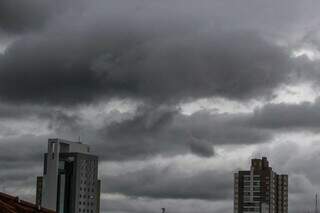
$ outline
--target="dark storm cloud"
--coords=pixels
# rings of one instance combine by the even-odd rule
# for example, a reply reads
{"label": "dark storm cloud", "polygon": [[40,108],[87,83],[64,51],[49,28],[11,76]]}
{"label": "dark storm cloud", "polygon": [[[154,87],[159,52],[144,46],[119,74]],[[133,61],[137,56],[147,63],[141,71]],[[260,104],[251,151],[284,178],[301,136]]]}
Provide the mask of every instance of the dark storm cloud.
{"label": "dark storm cloud", "polygon": [[[249,114],[217,114],[206,111],[200,111],[189,116],[182,114],[176,107],[170,106],[148,106],[139,107],[135,114],[127,113],[121,113],[113,111],[106,115],[100,115],[105,117],[105,124],[101,126],[93,126],[82,118],[81,115],[75,112],[69,112],[52,108],[27,108],[23,111],[20,107],[2,107],[2,117],[0,121],[5,126],[7,120],[16,122],[23,121],[29,121],[31,126],[34,122],[39,122],[44,123],[42,127],[50,130],[52,137],[59,137],[75,139],[80,135],[84,142],[92,145],[92,147],[102,160],[124,160],[148,158],[158,154],[170,156],[180,154],[191,153],[203,157],[210,157],[215,154],[213,146],[221,144],[251,144],[265,142],[272,138],[269,130],[257,128],[249,125]],[[1,156],[4,160],[17,159],[8,148],[14,150],[17,144],[23,143],[26,150],[22,152],[26,158],[39,156],[40,148],[37,144],[45,144],[46,138],[51,136],[46,135],[38,136],[25,136],[15,137],[9,140],[2,139],[3,152]],[[2,135],[7,137],[14,134],[26,134],[14,128],[14,124],[2,130]],[[16,115],[6,117],[6,113]],[[114,117],[119,117],[113,121]],[[43,134],[40,129],[39,134]],[[30,150],[30,152],[24,152]]]}
{"label": "dark storm cloud", "polygon": [[[53,131],[57,136],[76,139],[80,135],[84,142],[91,144],[96,153],[104,160],[120,160],[143,159],[151,157],[158,154],[168,156],[190,153],[203,157],[211,157],[215,155],[214,148],[215,145],[222,145],[251,144],[264,143],[270,141],[279,133],[286,132],[302,132],[309,131],[314,133],[319,131],[320,117],[319,113],[320,103],[319,98],[315,103],[285,104],[286,103],[274,104],[270,104],[257,108],[251,113],[220,113],[203,110],[189,115],[182,114],[179,109],[174,106],[163,105],[159,106],[143,105],[137,109],[136,113],[121,113],[116,110],[101,116],[105,116],[105,124],[94,126],[81,118],[81,114],[67,112],[62,110],[45,110],[39,111],[36,118],[45,123],[49,129]],[[25,119],[29,117],[19,117],[18,119]]]}
{"label": "dark storm cloud", "polygon": [[[217,96],[240,100],[270,97],[274,89],[288,80],[288,76],[291,70],[291,60],[287,50],[275,44],[255,31],[219,30],[210,29],[205,32],[193,27],[174,27],[185,24],[174,22],[155,31],[152,20],[141,26],[138,18],[133,17],[128,24],[119,19],[117,23],[107,20],[78,20],[79,24],[60,24],[40,34],[25,36],[11,46],[0,59],[0,100],[8,102],[23,103],[45,103],[57,105],[70,105],[93,102],[108,97],[126,97],[155,102],[175,102],[206,97]],[[139,26],[134,28],[128,25]]]}
{"label": "dark storm cloud", "polygon": [[[0,0],[0,32],[17,36],[17,40],[0,56],[0,100],[9,106],[0,106],[0,121],[35,118],[48,123],[53,135],[70,138],[84,134],[84,142],[90,144],[101,159],[114,161],[151,158],[158,154],[166,156],[190,153],[204,157],[211,157],[215,154],[213,146],[223,144],[256,144],[270,141],[276,133],[286,130],[318,130],[318,103],[288,104],[269,104],[249,113],[218,114],[206,111],[201,111],[190,116],[184,115],[176,107],[178,103],[206,97],[216,96],[239,101],[271,98],[274,90],[290,80],[292,67],[299,71],[309,71],[308,75],[301,72],[296,81],[317,81],[319,75],[317,62],[313,62],[306,58],[291,58],[291,47],[283,48],[298,34],[318,22],[319,3],[309,0],[303,1],[283,0],[257,1],[245,0],[203,1],[183,0],[156,1],[114,0],[90,1],[88,8],[68,0],[55,1],[59,7],[47,6],[48,1],[32,0]],[[208,172],[187,176],[174,171],[155,168],[128,173],[123,176],[106,175],[105,192],[120,193],[134,197],[146,197],[155,199],[170,198],[174,200],[170,205],[170,212],[227,212],[233,210],[224,206],[223,210],[203,202],[195,208],[193,203],[177,203],[180,198],[187,200],[194,199],[229,200],[231,188],[225,178],[232,175]],[[49,135],[43,136],[23,136],[12,139],[1,139],[0,152],[1,183],[20,188],[29,186],[39,168],[29,171],[33,164],[42,165],[41,160]],[[112,97],[137,99],[145,104],[136,115],[122,115],[124,119],[114,122],[107,121],[103,128],[84,123],[74,106],[95,103]],[[317,171],[311,161],[297,161],[290,165],[296,165],[293,185],[303,185],[310,194],[309,183],[316,184]],[[114,212],[152,212],[157,205],[146,202],[139,206],[125,202],[105,204]],[[14,131],[2,129],[1,135],[12,135]],[[293,187],[294,194],[305,193],[301,188]],[[318,41],[309,38],[304,41],[314,44]],[[289,150],[291,155],[296,151],[283,147],[280,151]],[[311,166],[303,170],[298,169],[307,164]],[[68,13],[70,4],[75,13]],[[56,105],[68,107],[56,109]],[[25,173],[21,170],[30,169]]]}
{"label": "dark storm cloud", "polygon": [[206,157],[210,157],[214,155],[214,150],[212,144],[206,141],[202,141],[195,138],[191,138],[193,139],[190,142],[190,151],[195,154],[199,156]]}
{"label": "dark storm cloud", "polygon": [[39,28],[44,27],[50,16],[53,11],[52,10],[54,5],[53,1],[51,4],[49,0],[0,0],[0,29],[6,32],[11,33],[20,33],[25,32],[32,31]]}
{"label": "dark storm cloud", "polygon": [[138,108],[135,114],[134,118],[126,120],[125,122],[119,122],[121,123],[114,122],[109,128],[109,134],[116,137],[119,132],[124,132],[129,135],[140,134],[152,135],[152,133],[155,133],[164,128],[169,123],[171,123],[175,115],[179,113],[175,107],[165,106],[159,106],[161,107],[153,106],[143,106]]}
{"label": "dark storm cloud", "polygon": [[133,158],[143,158],[151,156],[155,154],[172,155],[188,153],[192,153],[204,157],[210,157],[214,155],[213,145],[230,144],[252,144],[264,142],[272,139],[272,133],[267,129],[258,128],[250,124],[250,114],[217,114],[206,111],[200,111],[191,115],[184,115],[176,110],[169,107],[161,107],[139,112],[136,116],[124,120],[112,122],[99,130],[96,137],[96,141],[100,141],[97,145],[97,151],[104,159],[119,160],[123,160]]}
{"label": "dark storm cloud", "polygon": [[140,197],[174,199],[194,199],[217,200],[225,199],[232,195],[232,174],[212,171],[208,171],[202,172],[192,175],[185,174],[173,167],[159,168],[153,167],[122,174],[118,176],[107,175],[103,177],[106,183],[102,183],[103,188],[102,191],[108,193],[119,193],[127,196]]}
{"label": "dark storm cloud", "polygon": [[[77,138],[79,135],[87,143],[91,144],[96,153],[98,153],[101,159],[108,160],[124,160],[148,158],[158,154],[168,156],[180,154],[191,153],[203,157],[210,157],[215,155],[214,146],[228,144],[253,144],[262,143],[270,141],[279,133],[284,131],[289,132],[305,131],[318,132],[319,130],[320,119],[319,110],[320,103],[318,99],[315,103],[287,104],[283,103],[279,104],[268,104],[255,110],[251,113],[224,113],[222,114],[203,110],[189,115],[182,114],[176,107],[170,106],[141,106],[134,114],[126,113],[122,114],[116,111],[110,112],[110,115],[106,115],[106,124],[102,126],[93,126],[82,119],[80,114],[74,113],[71,114],[63,111],[46,110],[39,113],[37,119],[46,121],[46,125],[58,136],[69,138]],[[3,153],[2,157],[9,157],[8,150]],[[116,121],[111,121],[114,113],[116,114]],[[18,141],[25,141],[21,137]],[[24,119],[27,117],[22,117],[18,119]],[[32,140],[27,140],[32,144]],[[44,137],[43,141],[47,141]]]}
{"label": "dark storm cloud", "polygon": [[[272,140],[278,133],[285,132],[304,132],[308,131],[314,133],[319,132],[320,116],[320,102],[318,98],[314,103],[305,102],[298,104],[288,104],[284,103],[276,104],[267,104],[264,106],[256,108],[253,113],[215,113],[208,111],[199,111],[190,115],[185,115],[171,107],[154,108],[146,110],[140,110],[136,116],[119,121],[109,123],[103,128],[99,130],[97,135],[103,135],[104,140],[96,139],[101,142],[98,146],[102,149],[112,151],[106,157],[110,159],[121,159],[138,158],[160,154],[173,155],[192,152],[191,153],[204,157],[209,157],[214,155],[213,145],[230,144],[254,144],[267,142]],[[119,153],[115,150],[121,150]]]}
{"label": "dark storm cloud", "polygon": [[[24,121],[29,121],[31,126],[35,122],[41,122],[51,133],[53,137],[61,137],[75,139],[80,135],[84,142],[91,144],[96,153],[103,159],[112,160],[124,160],[148,158],[158,154],[170,156],[180,154],[191,153],[203,157],[210,157],[215,154],[213,146],[221,144],[251,144],[265,142],[272,138],[272,134],[266,129],[260,129],[250,125],[249,118],[250,114],[217,114],[206,111],[200,111],[189,116],[182,114],[176,107],[170,106],[148,106],[139,107],[136,113],[120,113],[116,111],[110,112],[105,118],[106,123],[101,126],[93,126],[82,118],[81,115],[75,112],[70,113],[62,109],[38,108],[28,108],[24,111],[18,107],[2,107],[2,124],[6,127],[6,121],[11,120],[15,122]],[[19,159],[11,154],[17,143],[23,143],[26,150],[18,153],[24,153],[26,158],[33,158],[40,155],[40,148],[38,144],[44,144],[49,135],[35,136],[28,136],[12,137],[13,134],[26,134],[14,129],[14,124],[2,129],[2,135],[13,139],[7,140],[3,139],[3,152],[1,156],[4,160]],[[6,113],[15,115],[7,117]],[[118,117],[116,120],[112,121],[113,117]]]}

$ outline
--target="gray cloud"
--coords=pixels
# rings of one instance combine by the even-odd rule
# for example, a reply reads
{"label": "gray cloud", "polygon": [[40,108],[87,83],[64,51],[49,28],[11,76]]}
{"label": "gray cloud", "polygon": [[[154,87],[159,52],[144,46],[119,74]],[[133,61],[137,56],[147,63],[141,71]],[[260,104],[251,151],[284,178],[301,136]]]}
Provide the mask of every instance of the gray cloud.
{"label": "gray cloud", "polygon": [[[34,199],[30,199],[31,194],[35,193],[36,176],[42,175],[43,165],[43,154],[46,149],[46,145],[47,137],[25,135],[20,137],[16,136],[16,137],[11,136],[10,138],[5,139],[1,138],[0,151],[0,191],[14,195],[20,196],[24,199],[28,198],[31,201],[34,202]],[[35,196],[31,196],[32,198]]]}
{"label": "gray cloud", "polygon": [[[320,115],[318,117],[319,99],[315,103],[287,104],[283,103],[277,104],[268,104],[262,107],[257,108],[253,113],[219,113],[203,110],[190,115],[184,115],[174,106],[163,105],[159,106],[143,105],[137,109],[136,113],[120,113],[116,111],[103,115],[106,123],[98,126],[93,126],[89,123],[81,118],[81,114],[64,112],[63,109],[57,110],[43,110],[34,115],[40,121],[46,121],[47,127],[51,129],[56,135],[68,138],[78,138],[80,135],[86,143],[92,144],[93,148],[99,154],[102,159],[113,160],[123,160],[147,158],[158,154],[166,156],[170,156],[180,154],[191,153],[203,157],[211,157],[215,155],[214,148],[215,145],[234,144],[251,144],[264,143],[272,140],[278,133],[285,132],[302,132],[309,131],[316,134],[319,130]],[[23,119],[28,117],[20,117]]]}
{"label": "gray cloud", "polygon": [[[176,102],[204,97],[219,96],[239,100],[244,100],[255,98],[270,97],[274,89],[288,80],[288,76],[291,71],[291,64],[290,53],[285,49],[255,30],[246,30],[218,28],[195,27],[197,22],[185,15],[181,18],[168,23],[163,17],[158,17],[158,12],[154,15],[144,10],[140,15],[133,15],[128,23],[124,21],[122,16],[118,15],[108,20],[109,15],[102,16],[98,11],[95,16],[90,12],[86,15],[64,16],[68,21],[57,20],[45,30],[38,33],[25,36],[13,44],[0,59],[0,100],[10,102],[64,105],[87,103],[110,97],[127,97],[156,102]],[[140,21],[142,17],[147,20],[142,26]],[[156,24],[159,28],[155,29]]]}
{"label": "gray cloud", "polygon": [[210,157],[214,155],[214,150],[212,144],[206,141],[202,141],[195,138],[191,138],[190,145],[190,151],[195,154],[199,156],[206,157]]}
{"label": "gray cloud", "polygon": [[22,135],[24,136],[10,137],[6,139],[1,139],[0,159],[1,163],[0,169],[3,166],[9,168],[10,165],[15,167],[20,165],[23,167],[24,163],[28,164],[29,163],[40,163],[45,152],[47,147],[46,144],[48,137],[44,136]]}
{"label": "gray cloud", "polygon": [[[319,132],[319,103],[285,104],[268,104],[250,113],[219,114],[206,111],[200,111],[189,116],[181,114],[177,107],[179,103],[207,97],[221,97],[242,102],[253,99],[272,99],[274,90],[283,84],[307,81],[319,83],[318,62],[309,60],[305,57],[291,58],[292,48],[312,45],[318,50],[317,32],[312,29],[319,27],[319,3],[309,0],[304,1],[284,0],[256,1],[246,0],[236,1],[230,0],[218,1],[206,0],[199,2],[189,0],[151,1],[119,0],[76,2],[71,0],[55,1],[57,5],[39,0],[1,0],[0,5],[0,39],[14,41],[0,57],[0,122],[25,120],[44,121],[52,135],[35,135],[13,136],[19,127],[1,127],[0,135],[9,139],[1,139],[0,152],[1,183],[18,188],[33,186],[34,172],[39,172],[42,154],[45,150],[47,138],[53,136],[75,138],[80,134],[84,141],[92,146],[104,161],[129,161],[133,159],[148,159],[156,155],[169,156],[189,153],[208,158],[215,155],[214,145],[235,144],[257,144],[271,141],[277,133],[303,131]],[[114,201],[104,204],[108,212],[150,212],[164,203],[169,206],[170,212],[231,212],[230,186],[221,174],[210,171],[189,176],[167,169],[153,168],[127,173],[132,179],[125,176],[106,176],[105,192],[121,193],[130,197],[120,202]],[[275,165],[285,165],[282,169],[291,173],[291,200],[299,204],[292,206],[293,211],[305,211],[299,206],[310,205],[308,194],[312,193],[312,186],[318,186],[316,166],[317,153],[313,153],[310,158],[301,157],[287,161],[280,158]],[[122,118],[113,122],[107,121],[103,127],[93,126],[82,119],[78,106],[106,101],[115,97],[141,101],[143,106],[134,114],[110,113],[107,118]],[[285,145],[277,155],[284,155],[283,149],[292,154],[298,151]],[[146,197],[150,200],[141,203],[132,197]],[[222,206],[212,205],[211,200],[224,202]],[[31,172],[23,172],[23,168],[33,168]],[[209,202],[192,199],[209,199]],[[151,184],[145,186],[142,181]]]}
{"label": "gray cloud", "polygon": [[[320,103],[318,98],[314,103],[305,102],[298,104],[270,104],[257,108],[251,113],[227,113],[221,114],[203,110],[190,115],[184,115],[172,108],[155,108],[139,110],[137,115],[127,119],[110,123],[100,130],[98,135],[103,135],[105,139],[99,146],[102,146],[101,150],[113,150],[114,155],[109,155],[110,158],[121,159],[146,156],[158,153],[165,154],[179,154],[191,152],[197,155],[205,157],[209,157],[214,155],[213,145],[226,144],[254,144],[267,142],[272,140],[279,133],[307,132],[318,133],[320,121],[319,109]],[[116,150],[121,150],[121,152],[116,152]]]}
{"label": "gray cloud", "polygon": [[47,0],[27,0],[23,1],[15,0],[2,0],[0,3],[0,29],[10,33],[19,33],[23,32],[32,31],[41,27],[43,28],[52,12],[52,7],[54,4]]}
{"label": "gray cloud", "polygon": [[[267,31],[282,34],[286,34],[301,31],[301,26],[308,27],[312,26],[320,20],[317,14],[320,4],[311,0],[307,0],[303,2],[295,0],[295,1],[286,0],[261,2],[253,2],[249,0],[243,0],[236,2],[229,0],[223,2],[215,0],[214,1],[204,0],[198,3],[189,0],[185,1],[179,0],[169,1],[165,0],[160,2],[155,0],[146,1],[134,0],[133,1],[123,0],[118,1],[112,0],[96,0],[92,1],[84,0],[59,0],[52,2],[51,1],[27,0],[22,2],[15,0],[9,1],[5,0],[1,2],[2,16],[2,24],[7,29],[18,29],[25,28],[30,25],[37,26],[37,22],[42,22],[43,20],[37,20],[36,17],[45,17],[40,14],[46,14],[53,10],[58,13],[67,12],[71,10],[86,14],[89,12],[91,16],[104,14],[104,17],[119,17],[119,13],[122,18],[137,17],[143,18],[143,16],[151,14],[164,20],[182,19],[186,16],[219,26],[227,25],[231,28],[255,28],[261,31]],[[144,23],[148,21],[141,19]],[[48,25],[52,23],[43,22]],[[24,26],[20,25],[24,22]]]}
{"label": "gray cloud", "polygon": [[[1,80],[0,99],[4,101],[24,103],[45,103],[65,105],[91,102],[109,97],[131,97],[149,101],[166,102],[177,102],[188,99],[217,96],[240,100],[256,98],[270,97],[274,89],[288,80],[292,67],[292,57],[290,60],[290,51],[276,44],[277,39],[282,40],[284,35],[271,38],[275,33],[275,28],[288,32],[293,29],[297,30],[305,19],[312,20],[312,25],[317,19],[312,16],[316,11],[310,1],[290,3],[286,0],[274,2],[249,2],[245,0],[237,3],[226,1],[223,5],[218,1],[206,1],[197,5],[188,1],[183,9],[177,7],[182,1],[160,3],[152,0],[147,4],[140,1],[96,1],[92,2],[82,1],[75,4],[71,1],[63,2],[52,5],[45,1],[29,0],[22,3],[17,1],[3,1],[3,27],[20,30],[21,20],[38,25],[34,20],[42,21],[47,19],[37,17],[39,12],[47,15],[52,11],[59,15],[53,17],[42,30],[21,37],[0,59]],[[273,5],[277,5],[276,11],[266,10]],[[226,14],[231,14],[235,18],[231,20]],[[175,13],[170,7],[179,8]],[[25,8],[22,10],[12,10],[12,8]],[[78,11],[74,13],[67,13],[71,10]],[[21,24],[27,28],[29,24]],[[289,5],[292,10],[286,10]],[[259,24],[262,19],[265,24]],[[309,11],[308,15],[303,13]]]}
{"label": "gray cloud", "polygon": [[294,140],[280,142],[272,145],[267,144],[257,147],[256,153],[260,153],[268,157],[271,161],[271,166],[279,173],[284,173],[289,174],[289,212],[298,212],[310,210],[310,206],[314,206],[314,197],[316,192],[317,194],[320,188],[319,175],[319,170],[315,169],[319,161],[319,142],[315,141],[308,145],[298,139],[292,139]]}
{"label": "gray cloud", "polygon": [[120,213],[142,213],[157,212],[161,212],[161,208],[165,207],[169,211],[173,213],[191,213],[199,211],[203,213],[222,212],[228,212],[232,210],[229,204],[233,201],[216,202],[199,200],[190,200],[168,199],[154,199],[146,198],[148,199],[121,198],[115,199],[111,198],[108,198],[101,201],[103,212]]}
{"label": "gray cloud", "polygon": [[194,199],[217,200],[226,199],[232,195],[232,174],[210,171],[203,172],[193,175],[184,174],[183,172],[179,171],[172,167],[160,168],[153,167],[128,173],[125,173],[118,176],[107,175],[102,178],[106,181],[103,184],[103,191],[109,193],[120,193],[127,196],[138,197],[160,198],[165,199]]}
{"label": "gray cloud", "polygon": [[[89,122],[82,118],[80,114],[74,111],[71,113],[62,109],[39,108],[33,107],[24,111],[18,107],[2,107],[0,111],[0,116],[2,113],[3,129],[2,136],[6,135],[9,139],[3,139],[4,152],[2,153],[2,157],[8,159],[17,159],[9,149],[15,149],[16,145],[23,142],[26,150],[22,152],[26,158],[35,156],[41,153],[39,145],[43,147],[48,137],[61,137],[65,138],[76,139],[80,136],[84,142],[92,145],[92,147],[99,155],[102,159],[115,160],[122,160],[148,158],[158,154],[168,156],[180,154],[191,153],[203,157],[211,157],[215,154],[213,146],[221,144],[252,144],[265,142],[273,138],[270,131],[266,129],[260,129],[250,125],[249,118],[250,114],[217,114],[206,111],[200,111],[189,116],[181,114],[178,108],[171,106],[164,106],[151,107],[148,105],[137,108],[139,109],[134,114],[128,113],[120,113],[115,111],[99,116],[105,116],[105,124],[94,126]],[[28,137],[24,132],[20,132],[12,125],[7,127],[4,121],[10,119],[16,122],[29,120],[31,126],[34,123],[43,123],[44,132],[38,132],[38,136],[31,136],[37,132],[31,133]],[[7,117],[6,113],[15,115]],[[11,134],[20,134],[15,137]]]}
{"label": "gray cloud", "polygon": [[[98,130],[97,136],[97,140],[101,142],[97,146],[97,152],[109,159],[113,159],[122,160],[132,158],[144,158],[156,154],[171,155],[182,154],[191,152],[202,157],[209,157],[214,155],[213,146],[221,144],[252,144],[264,142],[272,139],[272,133],[267,129],[260,129],[250,124],[250,114],[215,114],[208,111],[200,111],[189,116],[184,115],[173,109],[172,108],[158,108],[145,110],[133,117],[119,122],[115,121]],[[103,154],[106,150],[110,154]]]}
{"label": "gray cloud", "polygon": [[[73,120],[77,121],[77,118],[76,118],[71,115],[76,113],[74,112],[70,112],[65,108],[53,107],[37,105],[16,105],[0,103],[0,120],[11,120],[28,119],[32,118],[47,119],[52,119],[56,117],[63,118],[66,120],[69,119],[73,118]],[[67,118],[69,113],[71,118]],[[74,110],[76,110],[75,107]]]}
{"label": "gray cloud", "polygon": [[320,117],[319,111],[320,107],[320,99],[316,99],[315,103],[305,102],[298,104],[288,104],[284,103],[276,104],[269,104],[265,105],[261,108],[256,109],[254,113],[250,122],[255,126],[262,128],[272,129],[281,131],[282,130],[293,130],[297,129],[304,130],[319,131]]}

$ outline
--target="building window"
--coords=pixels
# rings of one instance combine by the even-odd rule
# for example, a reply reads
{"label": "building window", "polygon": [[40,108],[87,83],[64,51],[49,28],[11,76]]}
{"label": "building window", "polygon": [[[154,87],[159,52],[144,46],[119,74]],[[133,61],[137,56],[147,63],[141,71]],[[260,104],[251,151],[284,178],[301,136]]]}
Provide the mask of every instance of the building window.
{"label": "building window", "polygon": [[256,187],[253,187],[253,191],[260,191],[260,188]]}

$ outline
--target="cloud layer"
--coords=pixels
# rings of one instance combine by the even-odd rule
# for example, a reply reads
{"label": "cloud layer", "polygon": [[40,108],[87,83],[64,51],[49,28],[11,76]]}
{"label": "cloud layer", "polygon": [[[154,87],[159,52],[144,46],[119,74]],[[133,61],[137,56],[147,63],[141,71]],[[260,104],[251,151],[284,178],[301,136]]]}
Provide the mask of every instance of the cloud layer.
{"label": "cloud layer", "polygon": [[[34,196],[34,174],[41,175],[42,157],[48,137],[62,137],[70,140],[80,137],[99,155],[102,166],[100,173],[103,183],[102,210],[111,213],[142,212],[151,212],[166,206],[172,212],[228,212],[232,210],[232,172],[240,168],[246,170],[248,162],[240,160],[262,153],[270,157],[273,166],[290,176],[290,203],[292,212],[305,211],[304,207],[310,206],[310,196],[319,185],[315,168],[318,157],[318,147],[315,141],[318,136],[320,123],[319,78],[320,38],[318,28],[320,19],[318,13],[320,5],[312,0],[272,0],[263,2],[246,0],[235,1],[203,0],[197,2],[190,0],[106,0],[59,0],[54,2],[47,0],[1,0],[0,6],[0,187],[13,194],[21,194],[31,200]],[[287,86],[310,85],[315,101],[290,103],[285,95],[276,97]],[[224,100],[224,105],[213,102],[208,106],[197,106],[187,115],[182,109],[185,104],[197,105],[199,99],[208,100],[216,98]],[[186,158],[186,162],[172,163],[180,158]],[[241,111],[237,106],[248,109]],[[155,161],[153,165],[143,165]],[[224,108],[232,109],[226,113]],[[302,134],[301,139],[295,134]]]}

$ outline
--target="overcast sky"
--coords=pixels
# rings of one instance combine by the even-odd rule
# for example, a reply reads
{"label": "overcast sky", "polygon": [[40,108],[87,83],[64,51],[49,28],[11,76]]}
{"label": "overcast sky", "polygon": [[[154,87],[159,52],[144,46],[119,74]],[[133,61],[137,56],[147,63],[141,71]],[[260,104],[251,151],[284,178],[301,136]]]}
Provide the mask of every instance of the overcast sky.
{"label": "overcast sky", "polygon": [[169,213],[231,213],[233,209],[233,172],[242,169],[249,169],[250,158],[267,156],[275,172],[289,174],[289,213],[306,212],[313,208],[314,193],[320,192],[320,17],[320,0],[197,0],[0,0],[0,191],[20,196],[28,200],[34,200],[36,176],[42,174],[42,156],[46,150],[48,138],[53,136],[76,141],[80,135],[82,142],[89,144],[100,159],[99,175],[102,180],[102,213],[143,213],[160,212],[161,207],[166,207]]}

